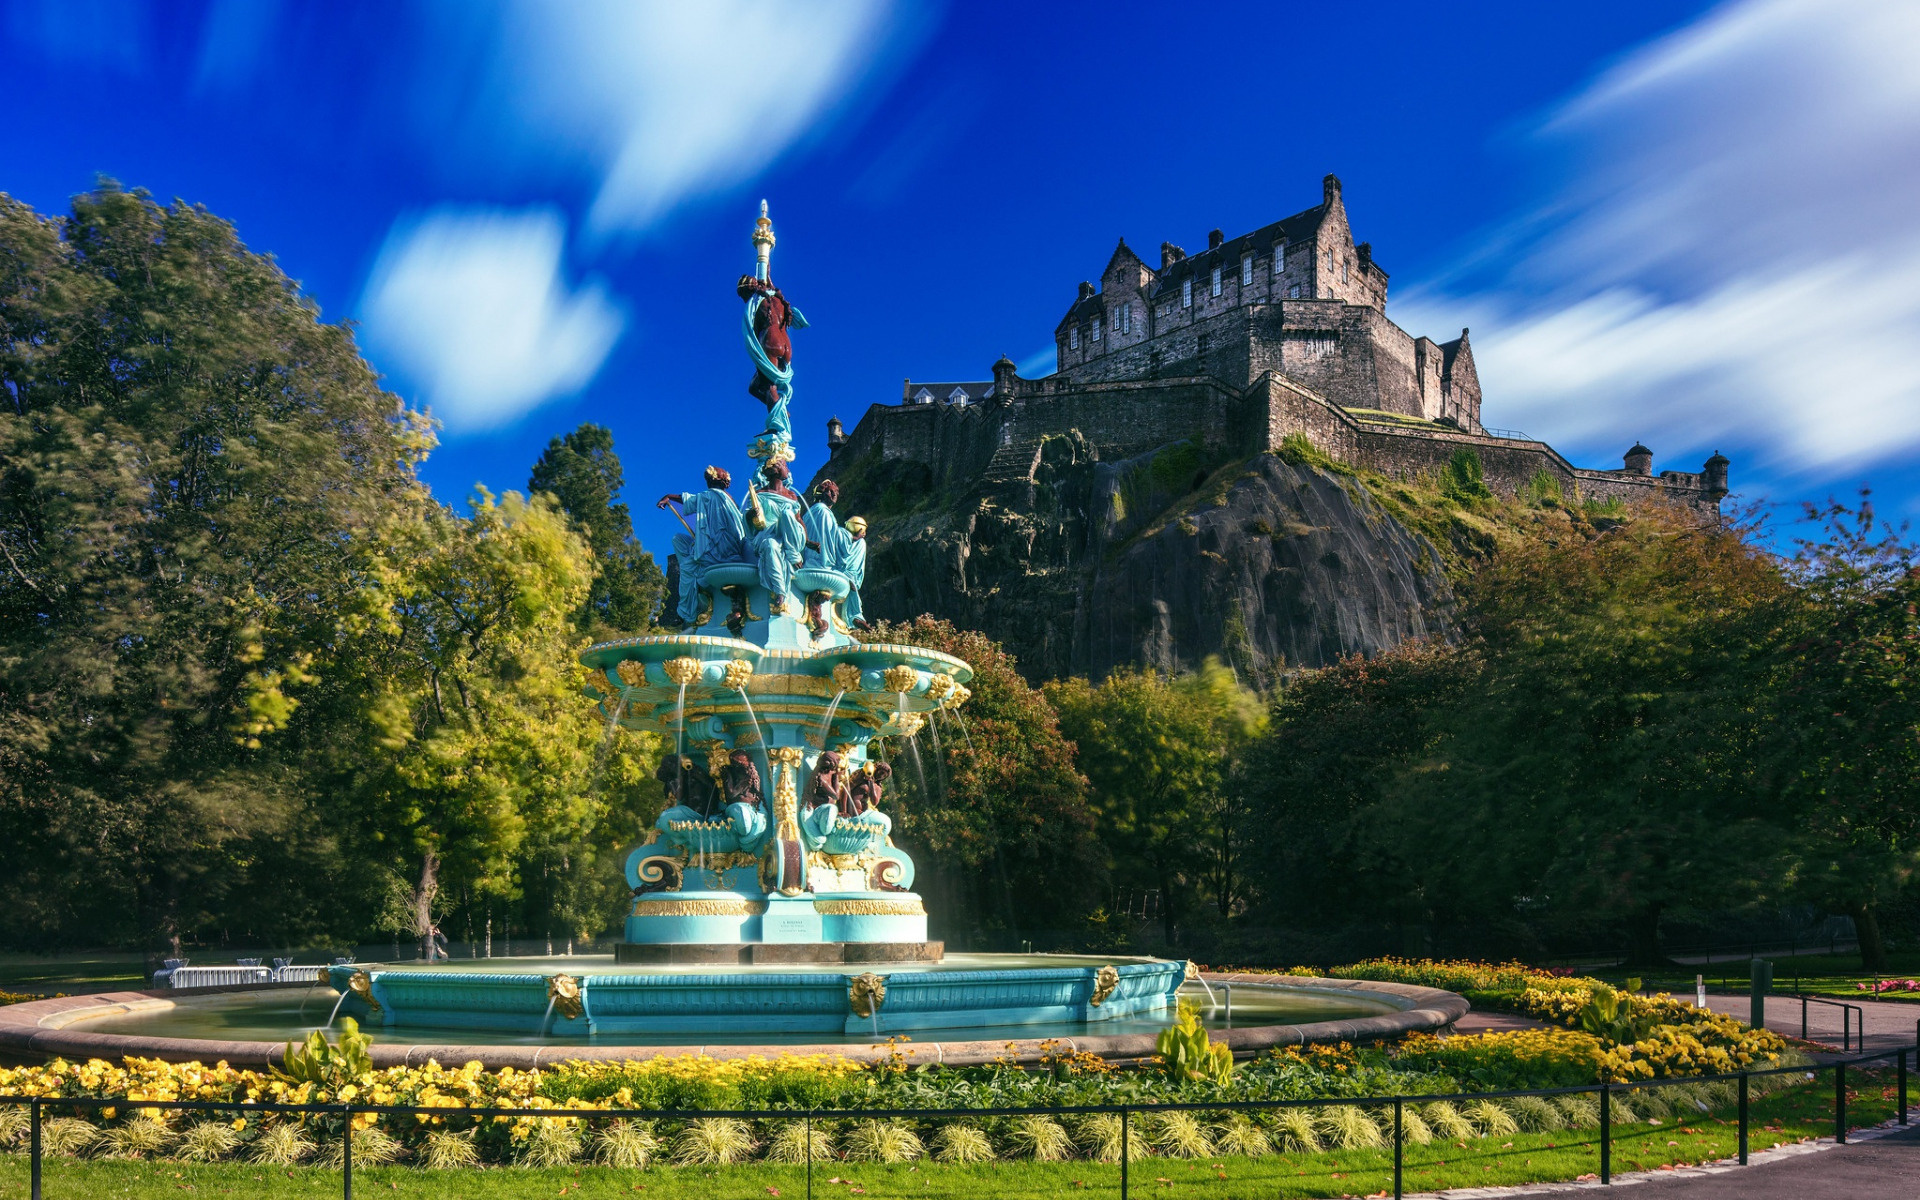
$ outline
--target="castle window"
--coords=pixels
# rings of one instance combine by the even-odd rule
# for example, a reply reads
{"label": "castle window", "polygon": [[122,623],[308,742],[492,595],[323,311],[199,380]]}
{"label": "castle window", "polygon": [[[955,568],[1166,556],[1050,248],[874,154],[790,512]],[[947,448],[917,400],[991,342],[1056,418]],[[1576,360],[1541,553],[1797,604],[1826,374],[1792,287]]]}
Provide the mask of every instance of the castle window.
{"label": "castle window", "polygon": [[1334,264],[1334,256],[1333,252],[1330,248],[1325,254],[1326,269],[1329,273],[1333,270]]}
{"label": "castle window", "polygon": [[917,403],[931,403],[934,399],[933,394],[927,388],[923,388],[914,394],[914,401]]}
{"label": "castle window", "polygon": [[1272,274],[1277,278],[1283,273],[1285,266],[1286,243],[1284,239],[1274,245],[1272,268]]}
{"label": "castle window", "polygon": [[1341,279],[1343,283],[1348,282],[1349,278],[1349,263],[1342,261],[1340,268]]}
{"label": "castle window", "polygon": [[1114,333],[1119,333],[1131,333],[1131,312],[1132,306],[1131,302],[1125,302],[1119,308],[1114,319]]}
{"label": "castle window", "polygon": [[1243,255],[1241,263],[1241,286],[1248,286],[1253,283],[1254,265],[1253,255],[1250,253]]}
{"label": "castle window", "polygon": [[1182,296],[1181,303],[1183,308],[1191,307],[1192,303],[1192,283],[1191,279],[1186,279],[1182,281]]}
{"label": "castle window", "polygon": [[948,395],[948,402],[952,404],[963,405],[969,402],[971,398],[963,387],[957,387]]}
{"label": "castle window", "polygon": [[1091,320],[1091,340],[1097,342],[1101,340],[1102,336],[1102,318],[1096,313]]}
{"label": "castle window", "polygon": [[1080,343],[1078,326],[1070,328],[1069,334],[1069,348],[1078,350]]}
{"label": "castle window", "polygon": [[1222,295],[1222,269],[1216,265],[1212,270],[1210,280],[1211,290],[1210,294],[1216,297]]}
{"label": "castle window", "polygon": [[1289,298],[1299,299],[1302,294],[1302,289],[1300,284],[1291,284],[1288,290],[1288,294]]}

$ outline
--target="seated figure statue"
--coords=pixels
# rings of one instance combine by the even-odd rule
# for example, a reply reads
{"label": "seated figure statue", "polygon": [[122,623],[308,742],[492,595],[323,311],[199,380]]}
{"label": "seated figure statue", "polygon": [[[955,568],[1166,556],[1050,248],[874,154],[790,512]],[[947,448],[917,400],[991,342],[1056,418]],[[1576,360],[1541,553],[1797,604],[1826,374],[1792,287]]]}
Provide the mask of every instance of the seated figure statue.
{"label": "seated figure statue", "polygon": [[810,490],[814,501],[806,510],[803,520],[807,540],[804,557],[804,566],[839,570],[847,555],[846,543],[851,540],[836,518],[832,507],[839,498],[839,487],[831,480],[823,480]]}
{"label": "seated figure statue", "polygon": [[838,752],[828,750],[819,755],[814,766],[801,823],[803,841],[811,848],[818,848],[831,832],[836,821],[844,809],[848,790],[844,760]]}
{"label": "seated figure statue", "polygon": [[[690,852],[718,853],[736,851],[755,853],[765,841],[768,824],[757,771],[745,751],[734,751],[728,764],[722,770],[718,788],[708,773],[693,766],[693,760],[668,752],[656,772],[670,803],[654,823],[662,842],[686,848]],[[686,829],[688,823],[723,824],[723,828]]]}
{"label": "seated figure statue", "polygon": [[785,463],[776,459],[768,462],[761,468],[768,486],[754,495],[747,517],[753,531],[748,544],[748,558],[758,565],[761,585],[768,590],[770,612],[775,616],[784,612],[794,569],[802,564],[807,536],[801,517],[803,501],[788,485],[789,473]]}
{"label": "seated figure statue", "polygon": [[[810,799],[815,806],[808,811],[802,825],[811,847],[835,854],[855,854],[887,846],[892,820],[877,808],[881,783],[891,775],[891,768],[883,763],[871,763],[848,771],[839,755],[825,751],[817,764]],[[831,772],[829,779],[822,783],[823,769]],[[830,754],[834,761],[826,766]]]}
{"label": "seated figure statue", "polygon": [[743,850],[756,853],[765,842],[770,830],[764,797],[758,772],[749,754],[743,750],[733,750],[722,772],[721,787],[724,794],[726,815]]}
{"label": "seated figure statue", "polygon": [[657,508],[669,508],[676,500],[684,506],[693,526],[691,532],[673,535],[673,545],[678,564],[679,590],[676,612],[682,625],[704,625],[711,617],[712,599],[704,587],[707,570],[722,563],[742,561],[745,556],[745,528],[742,515],[727,489],[732,485],[729,471],[710,465],[704,472],[706,491],[665,495],[658,501]]}

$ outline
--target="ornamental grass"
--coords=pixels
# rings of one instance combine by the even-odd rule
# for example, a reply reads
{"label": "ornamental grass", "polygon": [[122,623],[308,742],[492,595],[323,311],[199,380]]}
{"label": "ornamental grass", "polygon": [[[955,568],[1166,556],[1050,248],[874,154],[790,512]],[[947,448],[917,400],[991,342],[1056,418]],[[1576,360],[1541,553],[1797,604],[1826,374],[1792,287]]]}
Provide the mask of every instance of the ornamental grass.
{"label": "ornamental grass", "polygon": [[658,1154],[660,1143],[654,1132],[654,1122],[646,1120],[623,1119],[610,1122],[595,1135],[593,1146],[594,1161],[600,1165],[626,1169],[638,1169],[646,1167]]}
{"label": "ornamental grass", "polygon": [[245,1122],[230,1122],[215,1120],[204,1120],[192,1124],[181,1134],[175,1156],[184,1161],[206,1163],[220,1161],[232,1155],[242,1143],[241,1132],[234,1126]]}
{"label": "ornamental grass", "polygon": [[933,1136],[934,1159],[943,1164],[964,1165],[993,1161],[996,1157],[992,1142],[986,1133],[975,1125],[959,1122],[948,1122]]}
{"label": "ornamental grass", "polygon": [[1021,1114],[1009,1121],[1006,1140],[1014,1156],[1045,1162],[1061,1161],[1071,1156],[1073,1145],[1067,1131],[1058,1121],[1040,1114]]}
{"label": "ornamental grass", "polygon": [[434,1129],[428,1131],[423,1151],[420,1157],[423,1165],[431,1169],[463,1169],[481,1166],[482,1159],[476,1143],[476,1129],[457,1130]]}
{"label": "ornamental grass", "polygon": [[248,1155],[253,1161],[272,1166],[292,1166],[303,1161],[315,1151],[316,1145],[299,1124],[291,1120],[282,1120],[260,1132]]}
{"label": "ornamental grass", "polygon": [[1232,1113],[1213,1128],[1213,1143],[1222,1154],[1256,1157],[1267,1155],[1272,1151],[1271,1140],[1259,1123],[1245,1113]]}

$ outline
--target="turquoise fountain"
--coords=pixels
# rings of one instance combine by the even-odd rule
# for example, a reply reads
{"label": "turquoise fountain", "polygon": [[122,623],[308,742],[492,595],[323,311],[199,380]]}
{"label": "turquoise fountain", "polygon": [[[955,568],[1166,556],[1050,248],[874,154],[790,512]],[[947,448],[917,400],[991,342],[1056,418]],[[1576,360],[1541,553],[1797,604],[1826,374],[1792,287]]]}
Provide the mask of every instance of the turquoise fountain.
{"label": "turquoise fountain", "polygon": [[822,482],[805,498],[791,488],[791,331],[807,323],[770,278],[773,228],[764,204],[752,235],[757,269],[739,279],[743,339],[755,371],[748,391],[766,407],[765,426],[746,447],[754,468],[740,500],[733,496],[731,472],[709,466],[702,490],[661,497],[686,528],[675,540],[668,633],[601,642],[582,655],[594,678],[590,692],[611,724],[657,732],[672,743],[657,772],[668,806],[625,865],[632,896],[622,943],[608,967],[532,973],[335,966],[328,973],[345,1010],[374,1023],[580,1036],[690,1033],[873,1035],[1136,1018],[1170,1008],[1189,965],[1157,960],[993,966],[946,963],[943,944],[930,940],[911,856],[894,844],[886,802],[889,765],[868,755],[876,738],[912,739],[933,713],[957,710],[968,698],[969,664],[934,649],[856,640],[866,553],[863,519],[836,517],[837,488]]}

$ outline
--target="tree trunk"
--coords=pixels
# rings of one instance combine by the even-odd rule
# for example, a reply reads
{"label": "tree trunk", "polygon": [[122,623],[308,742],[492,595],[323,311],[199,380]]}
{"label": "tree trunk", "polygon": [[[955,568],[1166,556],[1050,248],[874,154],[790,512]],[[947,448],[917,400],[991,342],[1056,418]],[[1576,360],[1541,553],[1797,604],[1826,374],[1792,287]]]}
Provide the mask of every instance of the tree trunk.
{"label": "tree trunk", "polygon": [[1627,929],[1629,942],[1627,966],[1632,967],[1659,967],[1667,964],[1659,949],[1659,924],[1662,908],[1660,904],[1648,904],[1635,909],[1628,918]]}
{"label": "tree trunk", "polygon": [[1160,885],[1161,913],[1165,945],[1170,949],[1173,945],[1176,923],[1176,917],[1172,900],[1173,893],[1168,876],[1163,872],[1159,878]]}
{"label": "tree trunk", "polygon": [[421,957],[429,963],[435,960],[435,944],[433,938],[432,907],[438,891],[437,871],[439,859],[436,852],[429,850],[423,855],[423,863],[419,881],[414,893],[414,930],[421,947]]}
{"label": "tree trunk", "polygon": [[1876,974],[1886,970],[1886,950],[1876,915],[1870,905],[1862,903],[1849,906],[1848,914],[1854,922],[1864,970]]}

